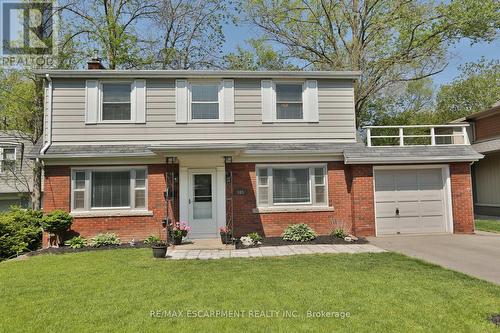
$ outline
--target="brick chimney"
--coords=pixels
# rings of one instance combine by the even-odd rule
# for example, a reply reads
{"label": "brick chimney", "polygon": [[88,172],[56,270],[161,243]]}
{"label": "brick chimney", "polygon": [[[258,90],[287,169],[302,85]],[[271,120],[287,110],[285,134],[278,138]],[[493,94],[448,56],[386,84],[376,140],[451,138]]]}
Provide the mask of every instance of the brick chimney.
{"label": "brick chimney", "polygon": [[105,68],[102,64],[102,59],[97,55],[97,51],[92,58],[87,62],[88,68],[88,70],[94,70],[105,69]]}

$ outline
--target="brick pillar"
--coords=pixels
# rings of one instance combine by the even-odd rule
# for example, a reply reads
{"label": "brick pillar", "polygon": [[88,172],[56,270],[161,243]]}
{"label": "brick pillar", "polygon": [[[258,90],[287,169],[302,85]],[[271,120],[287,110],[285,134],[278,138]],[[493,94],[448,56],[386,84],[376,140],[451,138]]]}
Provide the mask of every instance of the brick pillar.
{"label": "brick pillar", "polygon": [[375,236],[375,222],[374,199],[373,176],[373,169],[371,165],[354,165],[350,167],[352,180],[351,186],[352,206],[353,232],[356,236]]}
{"label": "brick pillar", "polygon": [[469,163],[451,163],[450,168],[451,188],[453,217],[454,233],[474,233],[474,218],[472,193],[471,170]]}

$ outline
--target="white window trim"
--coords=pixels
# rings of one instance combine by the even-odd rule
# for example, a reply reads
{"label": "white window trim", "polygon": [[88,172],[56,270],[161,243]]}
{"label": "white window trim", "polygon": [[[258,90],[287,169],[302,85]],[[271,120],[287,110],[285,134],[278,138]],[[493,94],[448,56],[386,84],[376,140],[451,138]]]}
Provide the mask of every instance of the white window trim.
{"label": "white window trim", "polygon": [[[216,81],[209,81],[205,80],[201,81],[192,81],[188,81],[188,122],[193,123],[220,123],[224,122],[224,118],[222,106],[222,80]],[[198,102],[201,103],[207,103],[218,104],[218,119],[193,119],[192,114],[192,85],[214,85],[218,87],[218,98],[217,102]]]}
{"label": "white window trim", "polygon": [[[305,117],[304,103],[306,86],[305,88],[306,81],[304,80],[297,81],[297,80],[292,81],[288,80],[273,80],[272,85],[274,97],[273,113],[272,118],[273,116],[273,122],[280,123],[307,123],[307,119],[306,121]],[[302,119],[278,119],[277,116],[277,103],[278,105],[276,85],[279,84],[296,84],[302,86]]]}
{"label": "white window trim", "polygon": [[15,146],[10,146],[6,145],[0,147],[0,174],[4,174],[4,169],[3,171],[4,165],[4,150],[7,149],[14,149],[14,158],[13,160],[15,164],[17,161],[17,147]]}
{"label": "white window trim", "polygon": [[[128,80],[124,81],[122,80],[118,81],[112,80],[103,80],[98,82],[99,92],[99,99],[98,122],[105,124],[126,124],[135,123],[135,116],[132,103],[133,101],[133,81]],[[104,105],[103,96],[103,84],[130,84],[130,99],[129,103],[131,107],[130,116],[130,120],[103,120],[103,103]],[[122,103],[125,104],[125,102]]]}
{"label": "white window trim", "polygon": [[[327,164],[323,163],[319,164],[295,164],[260,164],[256,165],[256,204],[258,209],[278,209],[286,207],[292,208],[311,207],[329,207],[328,171]],[[299,203],[273,203],[273,169],[303,169],[308,167],[309,171],[309,179],[310,197],[309,202]],[[314,168],[323,168],[324,172],[324,185],[318,185],[325,187],[325,203],[315,203],[316,193],[316,186],[314,182]],[[266,186],[259,186],[259,169],[267,169],[268,177],[268,181]],[[268,195],[268,204],[264,205],[259,202],[261,187],[265,188],[267,187]]]}
{"label": "white window trim", "polygon": [[[148,170],[147,166],[142,166],[138,166],[100,167],[94,167],[82,168],[76,167],[71,169],[71,212],[94,212],[117,211],[139,211],[141,212],[148,211]],[[131,171],[130,186],[130,206],[118,207],[99,207],[95,208],[91,207],[91,186],[92,172],[95,171]],[[143,169],[145,172],[145,207],[141,208],[135,208],[135,178],[136,178],[135,174],[137,169]],[[76,190],[75,181],[76,183],[76,172],[85,172],[85,187],[84,191],[85,209],[74,209],[74,192],[82,190]]]}

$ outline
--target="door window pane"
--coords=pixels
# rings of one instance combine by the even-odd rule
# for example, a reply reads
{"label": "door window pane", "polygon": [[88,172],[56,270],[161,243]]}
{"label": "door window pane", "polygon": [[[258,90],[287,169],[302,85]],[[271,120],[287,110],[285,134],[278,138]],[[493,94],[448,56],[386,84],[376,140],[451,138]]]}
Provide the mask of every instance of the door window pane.
{"label": "door window pane", "polygon": [[303,119],[302,100],[302,84],[276,84],[277,111],[276,115],[277,119]]}
{"label": "door window pane", "polygon": [[310,201],[309,174],[309,168],[302,169],[273,169],[273,203],[306,203]]}
{"label": "door window pane", "polygon": [[103,89],[103,97],[102,116],[103,120],[131,120],[131,106],[130,101],[131,89],[131,85],[128,83],[106,83],[102,85]]}
{"label": "door window pane", "polygon": [[194,183],[193,214],[194,219],[212,219],[212,176],[209,174],[200,174],[193,176]]}
{"label": "door window pane", "polygon": [[92,187],[91,206],[97,208],[122,207],[128,207],[130,204],[130,171],[115,171],[111,172],[107,171],[94,171],[92,174]]}

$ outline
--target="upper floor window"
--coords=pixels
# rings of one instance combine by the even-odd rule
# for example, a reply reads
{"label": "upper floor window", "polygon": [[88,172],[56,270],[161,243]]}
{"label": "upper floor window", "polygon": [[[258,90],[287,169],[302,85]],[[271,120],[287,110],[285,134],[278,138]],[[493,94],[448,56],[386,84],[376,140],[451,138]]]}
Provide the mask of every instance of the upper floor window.
{"label": "upper floor window", "polygon": [[299,119],[303,119],[303,102],[302,104],[303,84],[276,83],[276,117],[278,120]]}
{"label": "upper floor window", "polygon": [[12,171],[15,167],[16,159],[16,148],[0,147],[0,173],[4,173],[8,170]]}
{"label": "upper floor window", "polygon": [[293,122],[298,123],[302,122],[307,123],[319,123],[319,111],[318,80],[292,81],[280,80],[274,81],[269,79],[261,80],[262,114],[262,123],[282,123]]}
{"label": "upper floor window", "polygon": [[219,120],[219,84],[191,84],[191,120]]}
{"label": "upper floor window", "polygon": [[102,121],[131,121],[131,83],[102,83]]}

